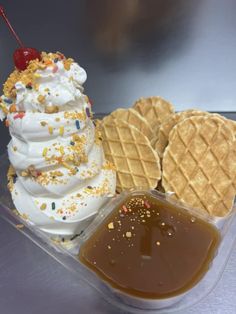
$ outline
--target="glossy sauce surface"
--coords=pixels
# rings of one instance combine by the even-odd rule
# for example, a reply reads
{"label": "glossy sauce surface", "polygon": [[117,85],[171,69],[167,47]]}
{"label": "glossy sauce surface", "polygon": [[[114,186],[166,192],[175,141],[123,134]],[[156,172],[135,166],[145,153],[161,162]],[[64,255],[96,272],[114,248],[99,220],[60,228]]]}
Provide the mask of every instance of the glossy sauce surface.
{"label": "glossy sauce surface", "polygon": [[80,250],[79,258],[86,266],[94,271],[104,280],[114,287],[131,295],[146,298],[164,298],[177,295],[191,288],[200,280],[207,270],[216,252],[220,239],[219,233],[213,225],[194,216],[183,209],[174,206],[156,198],[147,192],[129,196],[108,215],[93,234],[82,246]]}

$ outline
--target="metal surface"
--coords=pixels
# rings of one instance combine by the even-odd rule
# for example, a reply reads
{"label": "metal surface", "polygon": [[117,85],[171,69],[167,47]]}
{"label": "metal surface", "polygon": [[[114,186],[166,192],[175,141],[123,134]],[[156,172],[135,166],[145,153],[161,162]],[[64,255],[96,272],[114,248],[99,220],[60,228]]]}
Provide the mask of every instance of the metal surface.
{"label": "metal surface", "polygon": [[[14,1],[2,0],[1,4],[5,6],[11,20],[26,44],[47,51],[62,51],[68,56],[74,57],[88,71],[88,80],[84,89],[94,102],[94,112],[108,112],[119,106],[129,107],[135,99],[141,96],[158,94],[172,101],[178,110],[194,107],[215,111],[235,111],[236,87],[236,64],[235,60],[236,42],[235,30],[236,26],[236,1],[232,0],[161,0],[127,0],[111,1],[107,0],[33,1],[28,0]],[[78,281],[72,274],[43,252],[8,224],[0,219],[0,314],[37,314],[120,313],[100,298],[88,285]],[[223,313],[232,314],[236,312],[236,248],[231,257],[223,276],[216,289],[202,302],[185,312],[187,314]],[[4,81],[13,68],[12,57],[16,43],[0,20],[0,69],[0,84]],[[0,129],[1,138],[0,153],[4,151],[9,139],[8,130],[1,124]]]}
{"label": "metal surface", "polygon": [[[1,0],[9,17],[25,44],[46,51],[61,51],[77,60],[87,70],[88,79],[85,85],[85,93],[94,101],[94,112],[108,112],[119,106],[129,107],[139,96],[160,95],[172,102],[178,110],[195,107],[207,110],[228,111],[235,111],[236,105],[236,64],[235,60],[236,42],[235,30],[236,26],[235,14],[236,10],[236,1],[230,0],[123,0],[116,1],[104,0],[74,0],[66,1],[62,0],[40,1],[25,0],[17,1]],[[16,42],[4,24],[0,20],[0,84],[2,84],[13,69],[12,53],[16,47]],[[7,133],[0,124],[0,133],[3,134],[1,144],[5,147],[9,140]]]}
{"label": "metal surface", "polygon": [[[72,274],[34,245],[30,240],[26,238],[15,229],[6,223],[0,217],[0,314],[7,314],[77,314],[84,313],[109,314],[107,313],[117,314],[122,312],[116,309],[103,300],[95,291],[86,284],[78,281],[78,278],[74,278]],[[212,293],[199,304],[184,312],[184,314],[235,314],[236,310],[236,303],[235,299],[236,289],[236,280],[235,276],[236,262],[236,248],[229,261],[222,278]]]}
{"label": "metal surface", "polygon": [[[124,313],[106,302],[97,292],[86,283],[74,276],[70,271],[66,269],[39,248],[28,239],[0,217],[0,314],[63,314],[94,313],[99,314],[114,313],[112,314]],[[222,277],[215,289],[199,303],[184,311],[185,314],[236,314],[236,302],[235,298],[236,290],[236,277],[235,273],[236,265],[236,248],[235,245]],[[236,113],[226,113],[226,117],[236,120]],[[182,314],[182,312],[176,312],[176,314]]]}

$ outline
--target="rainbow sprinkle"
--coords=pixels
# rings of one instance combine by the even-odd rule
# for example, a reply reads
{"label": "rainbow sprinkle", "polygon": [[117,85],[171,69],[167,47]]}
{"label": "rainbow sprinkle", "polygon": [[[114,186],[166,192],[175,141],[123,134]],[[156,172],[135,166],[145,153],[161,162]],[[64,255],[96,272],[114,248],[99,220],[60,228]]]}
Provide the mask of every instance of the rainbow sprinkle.
{"label": "rainbow sprinkle", "polygon": [[43,151],[42,155],[44,156],[42,157],[46,157],[48,150],[48,148],[44,148]]}
{"label": "rainbow sprinkle", "polygon": [[49,134],[51,134],[52,136],[53,132],[53,127],[49,126],[48,128]]}
{"label": "rainbow sprinkle", "polygon": [[80,123],[79,120],[77,120],[75,121],[76,127],[79,131],[80,127]]}
{"label": "rainbow sprinkle", "polygon": [[59,129],[59,133],[62,137],[64,133],[64,127],[62,125]]}
{"label": "rainbow sprinkle", "polygon": [[23,112],[19,112],[18,114],[14,115],[13,119],[14,117],[14,121],[15,120],[19,118],[20,119],[22,119],[25,115],[25,113]]}
{"label": "rainbow sprinkle", "polygon": [[86,109],[86,114],[89,119],[91,117],[90,110],[87,106]]}

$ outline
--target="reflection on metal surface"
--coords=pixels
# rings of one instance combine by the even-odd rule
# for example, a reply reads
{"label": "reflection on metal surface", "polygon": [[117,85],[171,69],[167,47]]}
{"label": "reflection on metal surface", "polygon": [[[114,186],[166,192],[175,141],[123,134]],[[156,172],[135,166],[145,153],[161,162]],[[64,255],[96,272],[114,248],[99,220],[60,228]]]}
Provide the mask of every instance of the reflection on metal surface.
{"label": "reflection on metal surface", "polygon": [[[34,2],[33,8],[30,0],[15,1],[13,11],[11,2],[7,0],[2,0],[2,4],[10,14],[11,19],[25,42],[29,45],[45,51],[61,51],[77,60],[87,71],[88,77],[86,84],[86,90],[89,96],[94,102],[93,111],[98,112],[108,112],[118,107],[129,107],[138,97],[145,96],[159,95],[173,103],[178,110],[194,107],[207,110],[218,111],[235,111],[236,93],[236,64],[235,60],[236,42],[235,30],[236,26],[235,12],[236,8],[236,0],[223,1],[217,0],[101,0],[81,0],[61,1],[59,5],[52,1],[47,1]],[[0,80],[2,84],[13,67],[12,53],[16,47],[5,26],[0,23],[0,37],[1,41],[0,60],[4,60],[0,67]]]}
{"label": "reflection on metal surface", "polygon": [[152,62],[152,58],[147,58],[147,54],[152,54],[155,49],[159,54],[164,52],[167,45],[171,42],[171,46],[176,49],[184,44],[185,40],[188,35],[191,28],[191,18],[193,14],[197,9],[202,1],[194,2],[183,0],[148,0],[144,1],[140,0],[122,0],[116,1],[102,0],[95,2],[92,0],[88,0],[86,8],[87,24],[89,32],[92,36],[95,48],[99,53],[105,57],[116,58],[120,55],[130,54],[129,62],[133,59],[142,55],[146,56],[143,60],[145,63]]}

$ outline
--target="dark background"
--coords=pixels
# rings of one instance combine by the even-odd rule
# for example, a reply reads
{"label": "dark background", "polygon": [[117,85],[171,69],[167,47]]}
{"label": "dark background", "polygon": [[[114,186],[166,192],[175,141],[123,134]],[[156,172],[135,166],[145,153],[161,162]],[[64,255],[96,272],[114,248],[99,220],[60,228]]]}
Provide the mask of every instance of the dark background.
{"label": "dark background", "polygon": [[[25,45],[46,51],[61,51],[67,56],[71,56],[85,68],[88,74],[88,79],[85,85],[85,92],[94,101],[94,111],[98,113],[111,111],[117,107],[128,107],[138,98],[142,96],[159,95],[169,100],[180,110],[192,107],[215,111],[234,111],[236,94],[236,64],[235,60],[236,44],[236,1],[232,0],[98,0],[42,0],[38,1],[26,0],[2,0],[1,3],[5,8],[9,18]],[[4,82],[13,68],[12,54],[17,47],[17,43],[2,20],[0,22],[0,85]],[[4,151],[9,138],[3,125],[0,125],[1,140],[0,151]]]}

